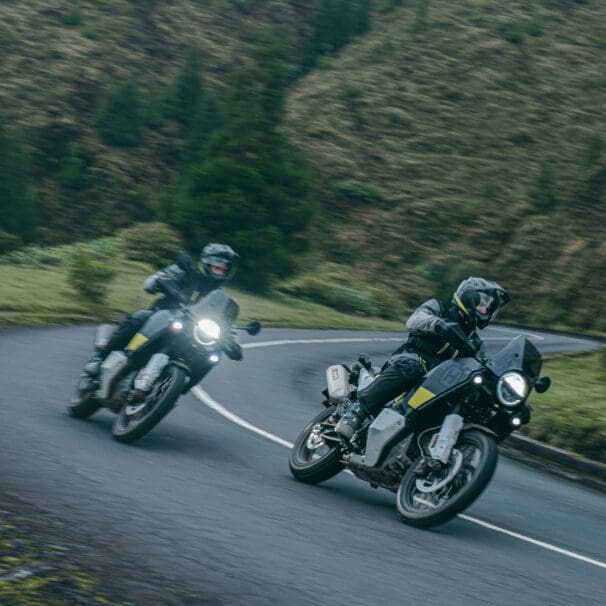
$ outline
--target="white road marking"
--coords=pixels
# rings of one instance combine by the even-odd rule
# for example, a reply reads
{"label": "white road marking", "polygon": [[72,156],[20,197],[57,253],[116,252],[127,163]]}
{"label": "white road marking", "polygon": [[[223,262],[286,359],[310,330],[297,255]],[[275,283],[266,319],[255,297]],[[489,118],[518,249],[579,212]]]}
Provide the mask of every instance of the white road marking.
{"label": "white road marking", "polygon": [[253,348],[274,346],[296,344],[313,344],[336,343],[350,343],[373,342],[402,342],[404,338],[400,337],[368,338],[363,338],[338,338],[316,339],[278,340],[243,344],[242,348]]}
{"label": "white road marking", "polygon": [[206,392],[198,385],[191,390],[194,395],[210,408],[234,423],[269,440],[279,444],[288,448],[292,448],[293,444],[257,427],[231,412],[217,402]]}
{"label": "white road marking", "polygon": [[[473,517],[463,514],[458,514],[459,518],[486,528],[534,545],[601,568],[606,569],[606,562],[599,561],[536,539],[505,529]],[[192,389],[192,393],[206,405],[232,422],[258,435],[287,448],[292,448],[293,444],[252,424],[226,409],[198,385]],[[352,339],[316,339],[271,341],[243,344],[242,348],[266,347],[278,345],[287,345],[301,343],[337,343],[400,340],[392,338],[356,338]]]}
{"label": "white road marking", "polygon": [[481,520],[462,514],[458,514],[458,517],[495,531],[505,534],[512,537],[538,546],[575,559],[606,569],[606,563],[586,557],[571,551],[563,549],[545,542],[534,539],[518,533],[507,530]]}
{"label": "white road marking", "polygon": [[511,333],[517,335],[525,335],[538,340],[544,340],[545,338],[544,336],[533,333],[523,330],[518,330],[513,328],[499,327],[495,326],[491,326],[489,330],[495,331],[506,332]]}

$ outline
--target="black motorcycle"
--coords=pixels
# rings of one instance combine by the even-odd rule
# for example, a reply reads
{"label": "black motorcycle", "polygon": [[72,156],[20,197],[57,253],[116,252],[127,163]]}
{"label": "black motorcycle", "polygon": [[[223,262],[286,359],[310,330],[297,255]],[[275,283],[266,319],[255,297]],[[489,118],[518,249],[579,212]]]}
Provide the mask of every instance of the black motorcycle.
{"label": "black motorcycle", "polygon": [[326,409],[309,423],[298,437],[290,453],[290,469],[296,479],[312,484],[327,480],[345,468],[374,487],[383,487],[397,494],[396,504],[401,520],[413,526],[427,528],[446,522],[473,503],[489,483],[497,464],[497,445],[514,430],[529,422],[532,411],[526,401],[532,389],[541,394],[551,386],[549,377],[539,377],[543,360],[533,343],[519,335],[499,352],[490,358],[479,352],[470,357],[445,361],[428,372],[419,386],[388,404],[376,417],[367,419],[349,442],[335,433],[335,426],[359,390],[371,383],[378,374],[367,355],[360,356],[359,362],[351,367],[336,365],[327,369]]}
{"label": "black motorcycle", "polygon": [[[220,360],[224,353],[232,359],[239,360],[242,356],[242,349],[235,337],[234,326],[239,310],[238,304],[222,290],[216,289],[192,306],[183,300],[172,310],[159,310],[152,314],[124,351],[112,351],[102,363],[99,377],[92,378],[83,372],[77,387],[75,399],[67,407],[72,416],[85,419],[102,407],[106,407],[117,414],[112,431],[114,437],[121,442],[133,442],[148,433],[175,405],[179,397],[197,384]],[[95,337],[95,349],[100,350],[108,341],[116,325],[105,324],[98,327]],[[262,326],[254,320],[243,328],[251,335],[257,334]]]}

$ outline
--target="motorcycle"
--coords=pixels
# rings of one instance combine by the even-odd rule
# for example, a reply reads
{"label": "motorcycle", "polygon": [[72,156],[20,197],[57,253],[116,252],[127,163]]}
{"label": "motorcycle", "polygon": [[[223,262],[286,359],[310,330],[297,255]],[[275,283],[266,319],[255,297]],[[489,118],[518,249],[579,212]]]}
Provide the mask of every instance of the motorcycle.
{"label": "motorcycle", "polygon": [[[242,359],[242,350],[235,336],[235,323],[239,309],[238,304],[223,291],[217,288],[192,306],[183,297],[174,309],[157,311],[151,315],[141,329],[128,344],[125,351],[112,351],[102,363],[99,376],[94,378],[83,372],[77,387],[75,397],[68,405],[68,411],[74,416],[85,420],[103,406],[117,414],[112,430],[113,437],[120,442],[130,443],[142,437],[155,427],[176,404],[179,397],[196,385],[221,359],[223,352],[232,359]],[[102,323],[96,330],[94,346],[97,352],[106,345],[116,326]],[[249,335],[257,335],[261,328],[260,322],[253,321],[243,328]]]}
{"label": "motorcycle", "polygon": [[497,445],[514,431],[530,421],[531,409],[526,400],[533,389],[538,393],[544,393],[552,384],[548,376],[539,378],[542,362],[540,353],[528,339],[519,335],[491,358],[477,350],[472,356],[442,362],[427,373],[418,387],[388,403],[376,417],[369,417],[348,442],[334,431],[336,425],[360,390],[373,382],[379,373],[367,355],[362,354],[353,366],[335,365],[326,370],[325,410],[308,423],[292,447],[289,459],[290,471],[297,480],[311,484],[323,482],[346,469],[375,488],[382,487],[396,494],[396,507],[401,520],[414,527],[429,528],[448,521],[473,503],[487,486],[495,471],[498,455]]}

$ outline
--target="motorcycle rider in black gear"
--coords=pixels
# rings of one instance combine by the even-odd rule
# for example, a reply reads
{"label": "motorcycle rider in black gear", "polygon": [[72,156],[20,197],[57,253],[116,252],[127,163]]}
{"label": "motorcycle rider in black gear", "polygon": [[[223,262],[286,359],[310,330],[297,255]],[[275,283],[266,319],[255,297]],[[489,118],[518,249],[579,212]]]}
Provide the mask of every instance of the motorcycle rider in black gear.
{"label": "motorcycle rider in black gear", "polygon": [[179,302],[195,303],[210,292],[221,286],[234,275],[239,255],[227,244],[209,243],[202,249],[197,267],[188,255],[179,255],[176,263],[154,273],[145,280],[143,287],[145,291],[151,294],[163,294],[161,298],[156,300],[150,309],[142,310],[127,315],[106,344],[84,367],[84,372],[92,376],[98,376],[101,364],[112,351],[124,349],[133,337],[142,327],[150,316],[158,310],[175,308]]}
{"label": "motorcycle rider in black gear", "polygon": [[[352,404],[336,426],[336,433],[349,440],[360,427],[367,416],[376,414],[390,401],[418,385],[425,374],[439,363],[460,356],[472,356],[483,351],[484,344],[475,330],[485,328],[495,316],[500,306],[510,302],[509,294],[497,283],[478,277],[470,277],[461,282],[453,295],[450,306],[435,299],[427,300],[413,312],[405,324],[409,334],[407,341],[394,351],[378,378],[365,389],[360,390],[357,401]],[[456,330],[457,326],[461,329],[464,337]]]}

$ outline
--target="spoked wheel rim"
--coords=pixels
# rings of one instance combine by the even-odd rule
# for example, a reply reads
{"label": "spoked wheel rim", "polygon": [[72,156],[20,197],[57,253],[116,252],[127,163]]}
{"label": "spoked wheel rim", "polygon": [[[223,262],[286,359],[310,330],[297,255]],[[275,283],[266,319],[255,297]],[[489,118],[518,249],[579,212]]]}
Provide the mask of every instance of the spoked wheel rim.
{"label": "spoked wheel rim", "polygon": [[470,444],[463,444],[460,449],[453,449],[448,465],[438,474],[432,473],[417,480],[409,485],[407,499],[419,512],[428,512],[443,506],[471,481],[478,471],[478,465],[482,454],[479,448]]}
{"label": "spoked wheel rim", "polygon": [[337,445],[327,443],[322,435],[322,431],[328,428],[327,424],[319,422],[314,425],[306,440],[302,440],[297,449],[296,455],[299,462],[304,465],[312,465],[317,463],[328,456],[333,452]]}
{"label": "spoked wheel rim", "polygon": [[120,431],[127,431],[131,430],[142,423],[154,410],[161,401],[171,385],[173,380],[170,373],[162,377],[153,387],[150,393],[141,402],[134,404],[128,404],[123,407],[116,422]]}
{"label": "spoked wheel rim", "polygon": [[316,484],[324,481],[339,473],[343,467],[341,460],[341,444],[335,433],[335,442],[326,438],[334,431],[335,422],[334,407],[323,412],[311,421],[298,436],[289,455],[289,466],[292,474],[297,480],[311,484]]}
{"label": "spoked wheel rim", "polygon": [[495,440],[481,431],[470,431],[460,438],[450,457],[448,465],[437,472],[429,471],[421,476],[416,476],[410,468],[404,475],[397,494],[397,507],[402,520],[406,523],[421,527],[428,527],[442,523],[453,517],[468,506],[481,494],[493,475],[497,460],[497,449]]}

